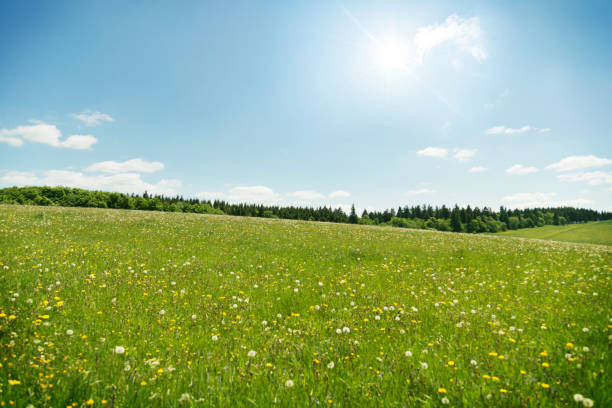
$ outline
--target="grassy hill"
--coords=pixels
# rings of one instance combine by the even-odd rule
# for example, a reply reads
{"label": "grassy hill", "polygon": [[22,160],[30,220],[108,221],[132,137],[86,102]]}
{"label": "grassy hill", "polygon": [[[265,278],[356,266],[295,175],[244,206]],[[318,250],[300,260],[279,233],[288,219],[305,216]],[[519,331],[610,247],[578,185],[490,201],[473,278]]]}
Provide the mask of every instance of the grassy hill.
{"label": "grassy hill", "polygon": [[510,237],[460,234],[349,225],[190,214],[50,207],[0,206],[0,401],[6,406],[169,406],[261,406],[491,406],[576,406],[575,393],[595,401],[595,406],[612,406],[609,347],[611,298],[612,247],[523,240]]}
{"label": "grassy hill", "polygon": [[550,225],[537,228],[530,228],[503,232],[497,235],[502,235],[527,238],[534,238],[548,240],[585,243],[589,243],[605,245],[612,245],[612,220],[607,221],[593,222],[560,226],[554,226]]}

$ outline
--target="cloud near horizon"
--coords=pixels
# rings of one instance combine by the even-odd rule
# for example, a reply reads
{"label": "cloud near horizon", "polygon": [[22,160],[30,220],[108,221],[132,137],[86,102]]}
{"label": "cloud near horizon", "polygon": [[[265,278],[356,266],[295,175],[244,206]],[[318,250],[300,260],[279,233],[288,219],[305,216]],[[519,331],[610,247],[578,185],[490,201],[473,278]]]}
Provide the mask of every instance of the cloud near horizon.
{"label": "cloud near horizon", "polygon": [[592,201],[587,199],[582,198],[567,200],[560,200],[556,199],[557,193],[552,192],[548,193],[538,192],[533,193],[518,193],[506,196],[502,198],[501,202],[506,204],[509,208],[534,208],[561,207],[565,206],[582,207],[592,204]]}
{"label": "cloud near horizon", "polygon": [[133,172],[142,173],[150,173],[159,171],[164,169],[164,164],[160,162],[148,162],[139,158],[135,158],[123,162],[109,161],[97,162],[85,168],[86,171],[108,173],[112,174]]}
{"label": "cloud near horizon", "polygon": [[91,111],[87,110],[79,114],[71,114],[70,116],[82,122],[89,127],[93,127],[98,126],[105,122],[113,122],[114,120],[110,115],[96,111]]}
{"label": "cloud near horizon", "polygon": [[592,155],[588,155],[584,156],[569,156],[564,158],[558,162],[551,164],[546,167],[548,169],[552,169],[558,172],[561,172],[575,170],[593,167],[601,167],[606,166],[612,164],[612,160],[605,158],[600,158],[596,156]]}

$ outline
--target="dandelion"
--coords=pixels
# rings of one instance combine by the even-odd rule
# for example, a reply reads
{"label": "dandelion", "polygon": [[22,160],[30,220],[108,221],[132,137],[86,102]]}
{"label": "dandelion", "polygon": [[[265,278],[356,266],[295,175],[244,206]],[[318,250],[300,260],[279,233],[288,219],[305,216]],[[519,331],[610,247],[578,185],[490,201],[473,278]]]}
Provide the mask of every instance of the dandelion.
{"label": "dandelion", "polygon": [[594,406],[594,402],[593,400],[588,398],[584,398],[582,402],[585,407],[589,408]]}
{"label": "dandelion", "polygon": [[342,332],[346,333],[350,333],[350,328],[345,326],[345,327],[342,328]]}
{"label": "dandelion", "polygon": [[439,388],[438,391],[440,393],[447,393],[447,390],[444,388]]}
{"label": "dandelion", "polygon": [[406,357],[412,357],[412,352],[410,351],[406,351],[405,354]]}
{"label": "dandelion", "polygon": [[288,388],[292,388],[294,386],[294,382],[290,379],[285,382],[285,386]]}
{"label": "dandelion", "polygon": [[66,329],[66,334],[70,336],[73,335],[74,331],[73,333],[73,330],[69,329],[67,331]]}
{"label": "dandelion", "polygon": [[123,346],[116,346],[114,349],[114,353],[117,354],[124,354],[126,350],[125,349]]}
{"label": "dandelion", "polygon": [[584,399],[583,395],[579,394],[574,394],[574,396],[573,397],[576,402],[582,402]]}
{"label": "dandelion", "polygon": [[421,362],[420,365],[423,370],[427,370],[428,368],[428,364],[425,362]]}
{"label": "dandelion", "polygon": [[22,383],[18,380],[9,380],[8,383],[11,386],[19,385]]}
{"label": "dandelion", "polygon": [[250,350],[247,354],[248,357],[250,358],[254,358],[256,355],[256,351],[252,350]]}
{"label": "dandelion", "polygon": [[194,320],[197,318],[196,314],[192,314],[194,315],[191,315],[191,319]]}
{"label": "dandelion", "polygon": [[159,314],[162,316],[167,312],[163,309],[159,311]]}
{"label": "dandelion", "polygon": [[342,330],[339,328],[337,329],[336,330],[337,335],[338,334],[342,334]]}
{"label": "dandelion", "polygon": [[212,335],[211,338],[212,341],[215,342],[218,340],[218,336],[216,335]]}
{"label": "dandelion", "polygon": [[90,406],[94,405],[94,400],[92,399],[88,399],[90,400],[86,401],[86,405]]}
{"label": "dandelion", "polygon": [[334,362],[332,360],[331,362],[327,364],[327,368],[329,369],[333,369],[335,366]]}
{"label": "dandelion", "polygon": [[441,402],[443,405],[447,405],[451,402],[450,401],[447,397],[443,397],[441,400]]}
{"label": "dandelion", "polygon": [[470,362],[470,363],[472,366],[476,366],[478,365],[477,361],[472,359]]}

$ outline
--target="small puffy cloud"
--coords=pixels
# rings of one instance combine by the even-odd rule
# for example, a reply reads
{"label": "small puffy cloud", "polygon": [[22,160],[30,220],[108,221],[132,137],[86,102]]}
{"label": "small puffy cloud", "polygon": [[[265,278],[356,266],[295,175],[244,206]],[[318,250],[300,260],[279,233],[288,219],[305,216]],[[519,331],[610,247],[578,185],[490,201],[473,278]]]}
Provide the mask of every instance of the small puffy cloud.
{"label": "small puffy cloud", "polygon": [[566,182],[585,182],[589,185],[595,185],[608,184],[612,183],[612,172],[596,171],[590,172],[582,172],[566,174],[561,174],[557,176],[558,180]]}
{"label": "small puffy cloud", "polygon": [[223,200],[226,196],[224,192],[198,192],[200,193],[196,193],[196,197],[201,200]]}
{"label": "small puffy cloud", "polygon": [[471,173],[479,173],[484,172],[488,170],[486,167],[476,166],[478,167],[473,167],[468,170],[470,174]]}
{"label": "small puffy cloud", "polygon": [[471,55],[479,62],[484,61],[487,57],[487,53],[481,41],[482,31],[477,17],[465,18],[454,14],[447,17],[443,24],[435,24],[419,28],[416,33],[413,40],[415,45],[417,62],[422,64],[424,56],[435,48],[447,44],[454,45],[458,49]]}
{"label": "small puffy cloud", "polygon": [[520,164],[516,164],[505,170],[506,174],[517,175],[526,175],[538,172],[538,169],[535,167],[530,167],[524,166]]}
{"label": "small puffy cloud", "polygon": [[86,171],[108,173],[114,174],[131,172],[146,173],[150,173],[162,170],[164,168],[164,164],[160,162],[148,162],[139,158],[135,158],[123,162],[109,161],[105,161],[92,164],[85,169]]}
{"label": "small puffy cloud", "polygon": [[336,190],[338,191],[334,191],[329,194],[329,198],[345,198],[350,197],[351,194],[349,192],[342,190]]}
{"label": "small puffy cloud", "polygon": [[435,147],[428,147],[417,152],[417,155],[429,157],[433,157],[442,158],[446,157],[449,151],[445,148]]}
{"label": "small puffy cloud", "polygon": [[493,135],[502,134],[506,135],[523,133],[533,131],[538,131],[541,133],[549,132],[552,129],[546,128],[541,129],[530,125],[526,125],[519,128],[514,128],[508,127],[501,125],[497,125],[499,126],[494,126],[486,130],[485,133],[488,135]]}
{"label": "small puffy cloud", "polygon": [[234,187],[229,190],[227,197],[229,201],[245,203],[274,203],[280,200],[280,195],[276,193],[268,187],[264,186],[237,186],[239,187]]}
{"label": "small puffy cloud", "polygon": [[465,162],[470,160],[475,154],[477,150],[463,149],[455,149],[455,154],[452,156],[456,159],[461,162]]}
{"label": "small puffy cloud", "polygon": [[431,189],[427,188],[420,188],[422,189],[417,189],[409,190],[404,193],[405,196],[411,196],[427,194],[431,194],[436,193],[436,190]]}
{"label": "small puffy cloud", "polygon": [[533,193],[518,193],[506,196],[501,201],[508,206],[512,208],[523,208],[546,207],[561,207],[565,206],[582,207],[592,204],[591,200],[581,198],[569,200],[557,200],[556,197],[557,194],[553,192],[548,193],[538,192]]}
{"label": "small puffy cloud", "polygon": [[79,114],[71,114],[72,117],[83,122],[87,126],[92,127],[97,126],[105,122],[111,122],[115,120],[107,114],[96,111],[85,111]]}
{"label": "small puffy cloud", "polygon": [[89,149],[99,140],[91,135],[74,135],[70,136],[65,140],[61,140],[62,134],[56,126],[40,122],[36,122],[32,125],[24,125],[11,129],[0,129],[0,142],[8,143],[13,146],[21,146],[24,142],[28,142],[44,144],[55,147],[60,147],[81,150]]}
{"label": "small puffy cloud", "polygon": [[309,191],[297,191],[289,193],[287,193],[288,198],[289,197],[294,198],[301,200],[309,200],[322,199],[326,197],[322,194],[316,191],[312,190],[307,190]]}
{"label": "small puffy cloud", "polygon": [[0,176],[0,182],[5,185],[15,185],[19,186],[30,185],[64,186],[69,187],[74,187],[95,190],[142,194],[145,190],[153,194],[176,195],[182,183],[180,180],[172,179],[163,179],[156,183],[150,183],[142,180],[140,174],[132,173],[125,173],[109,175],[89,175],[79,172],[64,170],[49,170],[44,172],[39,177],[35,173],[10,171]]}
{"label": "small puffy cloud", "polygon": [[64,141],[60,143],[60,147],[64,147],[79,150],[87,150],[91,148],[97,142],[97,138],[91,135],[71,135]]}
{"label": "small puffy cloud", "polygon": [[564,158],[558,162],[552,164],[546,167],[548,169],[552,169],[558,172],[570,171],[580,169],[594,167],[601,167],[612,164],[612,160],[605,158],[600,158],[593,155],[588,155],[584,156],[569,156]]}

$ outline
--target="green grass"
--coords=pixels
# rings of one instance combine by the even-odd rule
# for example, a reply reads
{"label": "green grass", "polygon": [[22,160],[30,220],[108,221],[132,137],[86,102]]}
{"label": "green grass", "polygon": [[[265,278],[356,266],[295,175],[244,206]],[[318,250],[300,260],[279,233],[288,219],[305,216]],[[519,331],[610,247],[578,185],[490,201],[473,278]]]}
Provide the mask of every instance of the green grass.
{"label": "green grass", "polygon": [[548,240],[571,242],[599,244],[602,245],[612,245],[612,220],[607,221],[593,222],[560,226],[554,226],[550,225],[536,228],[530,228],[508,231],[498,234],[502,235],[526,238],[532,238]]}
{"label": "green grass", "polygon": [[[5,406],[101,406],[225,406],[230,407],[379,406],[490,406],[583,406],[573,400],[576,393],[593,400],[596,407],[612,406],[610,350],[612,247],[525,240],[508,237],[446,233],[350,225],[134,211],[0,206],[0,402]],[[121,355],[113,352],[119,345],[126,350]]]}

